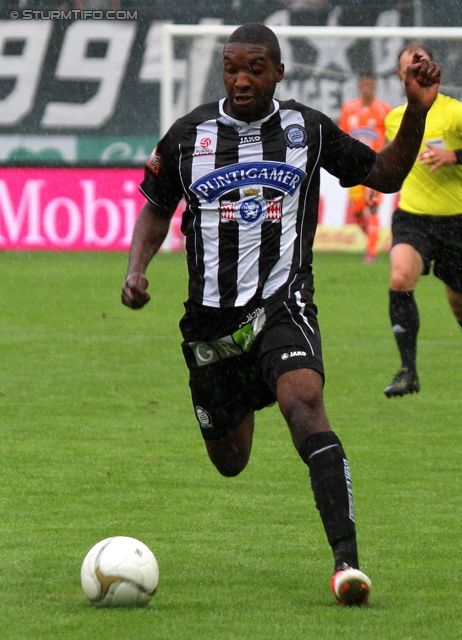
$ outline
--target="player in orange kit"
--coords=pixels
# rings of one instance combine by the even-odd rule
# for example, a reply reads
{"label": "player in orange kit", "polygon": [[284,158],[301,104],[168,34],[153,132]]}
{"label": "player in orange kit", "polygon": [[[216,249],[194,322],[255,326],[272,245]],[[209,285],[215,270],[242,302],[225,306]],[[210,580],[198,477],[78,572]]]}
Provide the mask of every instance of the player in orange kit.
{"label": "player in orange kit", "polygon": [[[385,134],[384,120],[386,115],[391,111],[391,106],[375,97],[376,82],[372,75],[363,75],[359,80],[358,86],[360,93],[360,97],[346,102],[342,106],[339,124],[340,128],[353,137],[360,140],[378,152],[383,147]],[[367,236],[367,245],[364,262],[374,262],[377,254],[377,247],[380,229],[379,218],[377,212],[377,208],[380,201],[380,193],[373,197],[371,205],[367,206],[365,196],[366,186],[359,185],[349,188],[349,204],[347,222],[356,222]]]}

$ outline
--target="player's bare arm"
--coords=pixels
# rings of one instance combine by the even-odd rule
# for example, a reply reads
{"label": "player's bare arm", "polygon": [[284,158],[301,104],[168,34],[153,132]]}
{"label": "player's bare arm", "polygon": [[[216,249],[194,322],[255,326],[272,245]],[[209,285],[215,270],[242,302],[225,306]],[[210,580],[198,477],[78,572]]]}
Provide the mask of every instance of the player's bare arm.
{"label": "player's bare arm", "polygon": [[405,87],[408,104],[396,137],[380,151],[376,167],[367,181],[366,186],[386,193],[395,192],[399,190],[404,179],[408,174],[418,155],[423,137],[427,114],[437,96],[440,82],[440,69],[436,63],[426,59],[423,51],[417,51],[413,56],[412,63],[408,66],[403,79]]}
{"label": "player's bare arm", "polygon": [[141,209],[134,229],[129,257],[129,261],[125,283],[122,289],[121,300],[124,305],[133,309],[139,309],[149,302],[150,296],[147,290],[149,283],[145,275],[148,266],[151,260],[157,252],[165,239],[170,225],[170,217],[166,218],[158,215],[156,206],[148,200]]}
{"label": "player's bare arm", "polygon": [[441,167],[457,163],[457,157],[454,150],[448,150],[426,143],[426,150],[420,154],[419,153],[418,160],[425,165],[431,165],[430,172],[434,172]]}

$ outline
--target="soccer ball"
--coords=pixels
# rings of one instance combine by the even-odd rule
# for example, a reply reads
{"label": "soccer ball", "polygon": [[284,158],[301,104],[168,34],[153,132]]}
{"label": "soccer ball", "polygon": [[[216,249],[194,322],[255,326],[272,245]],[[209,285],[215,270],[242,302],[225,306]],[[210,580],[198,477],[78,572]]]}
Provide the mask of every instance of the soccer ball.
{"label": "soccer ball", "polygon": [[98,607],[125,607],[144,606],[150,601],[157,589],[159,578],[159,570],[157,561],[151,550],[142,542],[131,537],[117,536],[102,540],[90,549],[83,562],[81,570],[81,579],[83,590],[91,602]]}

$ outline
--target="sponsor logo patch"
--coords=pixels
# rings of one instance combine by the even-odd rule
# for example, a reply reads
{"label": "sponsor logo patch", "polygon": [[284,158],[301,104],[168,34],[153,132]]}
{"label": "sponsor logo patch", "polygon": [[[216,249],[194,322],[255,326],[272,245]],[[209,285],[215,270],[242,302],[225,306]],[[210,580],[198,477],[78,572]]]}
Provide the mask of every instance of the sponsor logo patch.
{"label": "sponsor logo patch", "polygon": [[217,169],[207,174],[194,182],[190,188],[196,195],[210,203],[232,190],[249,186],[270,187],[286,194],[293,195],[306,175],[304,171],[295,166],[280,162],[272,161],[257,161],[253,162],[244,162]]}
{"label": "sponsor logo patch", "polygon": [[153,151],[146,164],[147,168],[155,175],[158,176],[160,172],[162,161],[162,155],[157,152],[157,146]]}
{"label": "sponsor logo patch", "polygon": [[244,145],[253,143],[257,143],[261,141],[261,136],[259,135],[255,135],[251,136],[241,136],[239,140],[239,145]]}
{"label": "sponsor logo patch", "polygon": [[301,350],[296,350],[298,351],[292,351],[289,353],[286,352],[281,355],[281,360],[286,360],[293,357],[306,357],[307,353],[306,352]]}

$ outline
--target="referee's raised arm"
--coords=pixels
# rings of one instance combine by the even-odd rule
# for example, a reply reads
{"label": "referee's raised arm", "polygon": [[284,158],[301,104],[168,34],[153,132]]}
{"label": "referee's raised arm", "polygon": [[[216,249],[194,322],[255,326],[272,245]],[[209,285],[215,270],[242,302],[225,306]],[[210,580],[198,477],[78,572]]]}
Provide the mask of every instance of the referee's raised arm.
{"label": "referee's raised arm", "polygon": [[402,78],[404,85],[408,104],[399,129],[395,138],[379,152],[376,167],[369,177],[365,184],[373,189],[386,193],[392,193],[398,191],[414,163],[419,152],[424,132],[427,113],[433,104],[438,94],[441,73],[438,64],[427,59],[426,55],[422,50],[418,50],[413,55],[412,61]]}

